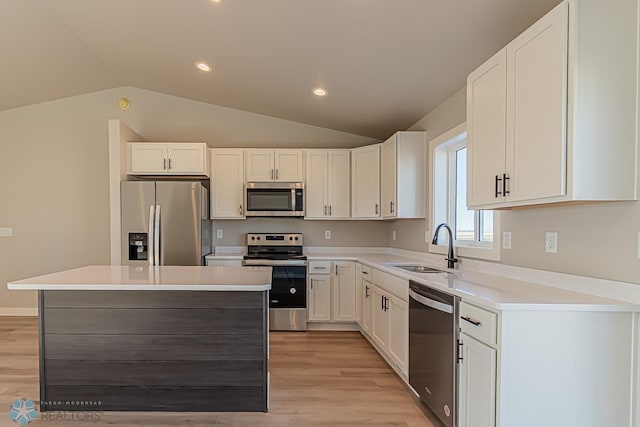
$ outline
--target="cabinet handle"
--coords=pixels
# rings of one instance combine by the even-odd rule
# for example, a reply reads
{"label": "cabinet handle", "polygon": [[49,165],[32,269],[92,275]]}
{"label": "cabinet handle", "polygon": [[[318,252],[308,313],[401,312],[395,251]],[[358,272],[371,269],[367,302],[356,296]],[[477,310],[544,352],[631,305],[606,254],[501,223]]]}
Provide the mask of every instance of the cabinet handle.
{"label": "cabinet handle", "polygon": [[167,168],[167,160],[165,157],[163,160],[163,170],[166,170]]}
{"label": "cabinet handle", "polygon": [[332,205],[329,205],[329,216],[332,216]]}
{"label": "cabinet handle", "polygon": [[271,172],[271,179],[274,179],[274,169],[272,169]]}
{"label": "cabinet handle", "polygon": [[480,326],[481,324],[481,322],[479,321],[477,321],[469,317],[461,316],[461,319],[466,321],[476,326]]}
{"label": "cabinet handle", "polygon": [[511,179],[506,174],[503,174],[503,197],[507,197],[508,193],[509,195],[511,191],[507,190],[507,181]]}
{"label": "cabinet handle", "polygon": [[384,296],[381,296],[381,310],[384,311]]}
{"label": "cabinet handle", "polygon": [[243,213],[243,209],[241,204],[239,207],[239,212],[241,216]]}
{"label": "cabinet handle", "polygon": [[367,275],[370,273],[363,271],[362,274]]}
{"label": "cabinet handle", "polygon": [[324,205],[324,214],[326,217],[327,213],[327,207],[328,206]]}
{"label": "cabinet handle", "polygon": [[457,362],[460,363],[463,361],[463,356],[462,358],[463,350],[463,343],[461,340],[457,340]]}
{"label": "cabinet handle", "polygon": [[338,275],[338,265],[335,265],[335,274]]}
{"label": "cabinet handle", "polygon": [[369,287],[365,285],[365,298],[367,298],[368,300],[369,296]]}
{"label": "cabinet handle", "polygon": [[497,198],[502,194],[499,190],[500,181],[501,183],[502,179],[498,176],[500,175],[496,175],[495,178],[495,198]]}
{"label": "cabinet handle", "polygon": [[388,303],[389,299],[387,297],[383,297],[384,299],[384,310],[385,312],[388,311]]}
{"label": "cabinet handle", "polygon": [[315,270],[323,270],[327,268],[323,266],[322,267],[316,266],[315,266],[312,268]]}
{"label": "cabinet handle", "polygon": [[377,202],[375,205],[375,215],[378,215],[379,213],[379,206]]}
{"label": "cabinet handle", "polygon": [[279,171],[277,168],[275,171],[275,179],[278,179],[279,175]]}
{"label": "cabinet handle", "polygon": [[313,289],[313,280],[315,279],[310,279],[310,289]]}
{"label": "cabinet handle", "polygon": [[394,212],[394,203],[392,200],[390,203],[390,213],[393,214]]}
{"label": "cabinet handle", "polygon": [[171,170],[171,160],[169,157],[168,162],[168,169]]}

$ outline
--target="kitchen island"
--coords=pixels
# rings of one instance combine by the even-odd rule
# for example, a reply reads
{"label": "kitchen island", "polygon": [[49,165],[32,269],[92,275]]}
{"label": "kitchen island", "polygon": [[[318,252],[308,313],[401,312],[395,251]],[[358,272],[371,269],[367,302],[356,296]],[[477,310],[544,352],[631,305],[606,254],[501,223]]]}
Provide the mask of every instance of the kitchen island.
{"label": "kitchen island", "polygon": [[154,267],[90,266],[8,283],[7,288],[18,290],[37,290],[39,295],[40,349],[40,410],[95,411],[268,411],[268,297],[272,269],[263,267],[188,267],[168,266]]}

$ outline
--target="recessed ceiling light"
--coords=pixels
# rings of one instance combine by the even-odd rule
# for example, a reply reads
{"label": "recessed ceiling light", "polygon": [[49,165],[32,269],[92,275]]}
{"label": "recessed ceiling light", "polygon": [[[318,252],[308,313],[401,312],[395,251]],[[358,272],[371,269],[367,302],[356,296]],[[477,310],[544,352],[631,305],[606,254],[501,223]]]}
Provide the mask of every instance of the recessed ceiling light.
{"label": "recessed ceiling light", "polygon": [[223,1],[221,0],[211,0],[212,3],[219,4]]}
{"label": "recessed ceiling light", "polygon": [[323,97],[327,95],[328,93],[326,89],[319,87],[315,87],[317,88],[313,88],[311,92],[315,95],[321,97]]}
{"label": "recessed ceiling light", "polygon": [[210,72],[212,71],[212,67],[208,64],[204,62],[200,61],[196,61],[195,64],[196,68],[197,68],[202,71],[206,72]]}

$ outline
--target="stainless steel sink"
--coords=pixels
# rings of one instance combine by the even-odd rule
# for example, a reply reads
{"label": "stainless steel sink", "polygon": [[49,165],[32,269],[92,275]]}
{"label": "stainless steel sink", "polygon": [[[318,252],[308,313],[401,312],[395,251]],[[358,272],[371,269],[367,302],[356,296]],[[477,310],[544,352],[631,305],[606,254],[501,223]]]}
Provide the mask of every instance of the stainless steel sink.
{"label": "stainless steel sink", "polygon": [[419,273],[443,273],[444,271],[429,267],[421,265],[405,264],[388,264],[391,266],[405,270],[410,272]]}

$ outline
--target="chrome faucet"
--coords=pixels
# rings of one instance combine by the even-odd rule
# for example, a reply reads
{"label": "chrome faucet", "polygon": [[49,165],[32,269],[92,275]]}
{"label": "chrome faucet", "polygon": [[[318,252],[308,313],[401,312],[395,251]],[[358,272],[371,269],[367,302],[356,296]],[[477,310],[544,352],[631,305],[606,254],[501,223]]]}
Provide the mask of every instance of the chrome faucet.
{"label": "chrome faucet", "polygon": [[460,260],[454,257],[453,242],[453,234],[451,229],[449,225],[445,223],[442,223],[437,226],[435,230],[434,235],[432,242],[433,246],[438,244],[438,238],[439,232],[442,227],[446,228],[448,232],[449,238],[448,256],[446,259],[448,262],[447,266],[451,269],[455,268],[455,264]]}

